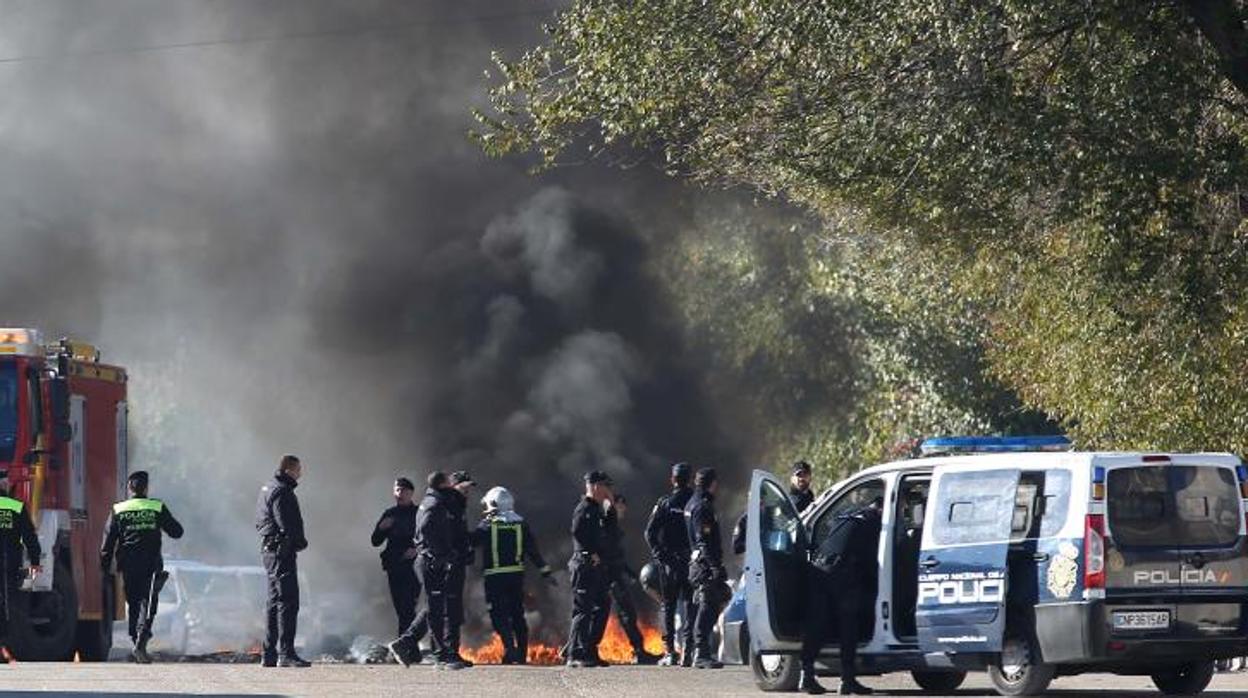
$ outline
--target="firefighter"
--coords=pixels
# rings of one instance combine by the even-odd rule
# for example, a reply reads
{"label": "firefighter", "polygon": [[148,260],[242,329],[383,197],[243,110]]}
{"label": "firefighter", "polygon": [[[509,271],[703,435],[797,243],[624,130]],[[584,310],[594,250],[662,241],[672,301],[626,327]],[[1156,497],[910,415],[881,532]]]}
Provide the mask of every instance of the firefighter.
{"label": "firefighter", "polygon": [[594,633],[600,618],[608,609],[608,582],[604,562],[607,544],[605,540],[605,503],[612,498],[612,480],[605,472],[593,471],[584,475],[585,493],[574,510],[571,530],[574,549],[569,565],[573,595],[571,624],[567,656],[567,667],[578,668],[604,666],[594,640]]}
{"label": "firefighter", "polygon": [[831,612],[835,615],[840,648],[840,695],[870,695],[873,691],[856,681],[856,652],[861,633],[861,608],[873,606],[877,581],[877,552],[881,526],[882,499],[877,498],[867,506],[837,517],[818,549],[812,551],[808,583],[801,655],[801,668],[798,689],[809,694],[822,694],[827,690],[815,680],[814,663],[825,640]]}
{"label": "firefighter", "polygon": [[388,586],[398,622],[398,633],[402,633],[416,620],[416,606],[421,590],[414,566],[418,551],[415,544],[415,526],[417,507],[413,497],[415,487],[411,480],[405,477],[395,479],[393,490],[395,505],[385,510],[376,525],[371,537],[373,547],[386,543],[380,555],[383,570],[387,576]]}
{"label": "firefighter", "polygon": [[256,528],[260,538],[262,559],[267,575],[266,632],[261,665],[267,667],[309,667],[310,663],[298,656],[294,644],[300,600],[296,555],[308,547],[299,503],[294,491],[302,474],[301,460],[296,456],[286,455],[281,460],[273,480],[260,489],[257,505]]}
{"label": "firefighter", "polygon": [[9,483],[7,471],[0,469],[0,568],[0,572],[3,576],[0,585],[0,645],[9,649],[10,641],[8,634],[13,601],[21,586],[21,560],[23,548],[29,562],[29,575],[33,578],[39,574],[42,550],[28,510],[23,502],[9,495]]}
{"label": "firefighter", "polygon": [[[627,511],[627,500],[623,494],[614,494],[604,519],[605,541],[607,554],[603,560],[606,573],[609,599],[613,603],[618,620],[632,648],[635,663],[641,665],[655,665],[660,657],[646,651],[643,637],[637,625],[637,610],[630,593],[630,584],[638,580],[638,575],[627,563],[621,522]],[[605,633],[609,612],[605,612],[600,615],[594,634],[594,646],[600,644]]]}
{"label": "firefighter", "polygon": [[493,487],[481,500],[485,515],[471,535],[473,548],[482,550],[482,571],[485,596],[492,625],[504,647],[503,664],[527,664],[528,630],[524,607],[524,564],[526,559],[539,569],[540,574],[552,587],[558,584],[540,552],[536,540],[529,525],[514,509],[514,498],[508,490],[502,487]]}
{"label": "firefighter", "polygon": [[459,628],[463,617],[462,596],[465,563],[470,559],[471,550],[465,523],[466,499],[464,492],[475,484],[466,472],[460,471],[448,476],[445,472],[436,471],[427,476],[427,489],[416,516],[417,575],[426,595],[426,608],[400,636],[387,645],[393,657],[404,667],[419,662],[421,657],[419,646],[426,625],[430,633],[438,668],[452,670],[468,668],[474,665],[459,655]]}
{"label": "firefighter", "polygon": [[168,574],[163,571],[163,561],[161,553],[162,533],[176,539],[183,537],[183,528],[162,501],[148,497],[149,475],[144,471],[136,471],[128,477],[127,486],[130,497],[114,505],[106,524],[100,559],[103,576],[112,575],[112,565],[115,554],[118,569],[121,573],[126,598],[129,634],[134,644],[133,657],[137,663],[146,664],[152,662],[145,648],[152,635],[151,626],[157,611],[159,593]]}
{"label": "firefighter", "polygon": [[695,656],[692,667],[699,669],[719,669],[724,665],[714,658],[712,650],[712,632],[720,612],[732,593],[727,585],[727,575],[723,564],[721,531],[714,507],[715,495],[718,489],[717,473],[713,467],[700,468],[695,477],[695,491],[685,509],[685,518],[692,549],[689,568],[689,578],[694,590],[694,601],[697,606],[697,614],[694,621],[695,643]]}
{"label": "firefighter", "polygon": [[[693,594],[688,575],[691,547],[684,516],[684,509],[693,493],[690,484],[692,472],[689,465],[682,462],[673,465],[670,470],[671,492],[659,498],[653,509],[645,529],[645,536],[653,559],[658,563],[662,606],[665,656],[658,663],[667,666],[692,666],[693,618],[696,614],[693,603]],[[684,603],[683,646],[685,654],[683,662],[677,654],[676,637],[676,622],[678,606]]]}
{"label": "firefighter", "polygon": [[812,477],[812,467],[808,462],[798,460],[794,465],[791,474],[790,489],[789,496],[796,510],[800,514],[814,502],[815,495],[811,487]]}

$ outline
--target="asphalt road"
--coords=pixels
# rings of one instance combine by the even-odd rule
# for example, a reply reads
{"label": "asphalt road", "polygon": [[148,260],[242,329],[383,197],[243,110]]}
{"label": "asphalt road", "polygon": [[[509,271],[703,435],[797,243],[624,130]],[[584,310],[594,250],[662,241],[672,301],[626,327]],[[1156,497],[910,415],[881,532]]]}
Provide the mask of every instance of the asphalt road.
{"label": "asphalt road", "polygon": [[[750,696],[760,698],[764,695],[755,689],[748,669],[735,667],[717,671],[698,671],[666,668],[619,666],[602,669],[578,670],[544,667],[480,667],[458,672],[439,671],[426,665],[407,669],[392,665],[319,664],[309,669],[263,669],[256,665],[160,664],[144,666],[122,663],[96,664],[23,664],[0,666],[0,696],[82,696],[104,694],[247,696],[433,696],[447,698],[458,696],[514,698],[521,696],[590,696],[608,698],[615,696],[678,696],[682,698]],[[1147,679],[1096,675],[1057,679],[1051,688],[1056,695],[1122,698],[1133,696],[1159,696]],[[885,677],[866,677],[864,682],[888,695],[920,696],[904,673]],[[1209,694],[1248,696],[1248,674],[1224,674],[1215,678]],[[983,676],[972,675],[959,696],[992,695]],[[825,684],[835,688],[836,678],[828,678]]]}

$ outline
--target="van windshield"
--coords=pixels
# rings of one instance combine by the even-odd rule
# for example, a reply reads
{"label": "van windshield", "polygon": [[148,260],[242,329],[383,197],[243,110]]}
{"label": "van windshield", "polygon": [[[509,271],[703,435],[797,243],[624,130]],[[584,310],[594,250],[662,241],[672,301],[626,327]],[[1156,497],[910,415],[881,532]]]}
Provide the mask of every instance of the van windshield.
{"label": "van windshield", "polygon": [[11,362],[0,361],[0,462],[8,462],[13,460],[16,444],[18,421],[17,405],[18,389],[16,365]]}
{"label": "van windshield", "polygon": [[1240,499],[1234,473],[1228,468],[1212,466],[1181,466],[1168,465],[1119,468],[1109,470],[1107,485],[1107,510],[1110,534],[1116,543],[1131,546],[1167,547],[1228,545],[1235,542],[1239,533]]}

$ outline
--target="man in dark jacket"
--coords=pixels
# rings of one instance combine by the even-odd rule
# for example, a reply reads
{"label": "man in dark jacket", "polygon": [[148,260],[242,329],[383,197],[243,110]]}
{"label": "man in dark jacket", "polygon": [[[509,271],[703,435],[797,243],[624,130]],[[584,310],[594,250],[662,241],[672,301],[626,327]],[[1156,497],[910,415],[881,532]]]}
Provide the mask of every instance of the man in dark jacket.
{"label": "man in dark jacket", "polygon": [[0,581],[0,646],[9,647],[8,632],[12,604],[21,584],[21,561],[23,548],[30,564],[29,573],[32,578],[39,574],[42,550],[28,510],[22,501],[9,496],[9,482],[6,470],[0,470],[0,559],[0,573],[3,577]]}
{"label": "man in dark jacket", "polygon": [[662,604],[665,655],[659,663],[666,666],[675,666],[681,663],[676,644],[676,620],[679,604],[684,604],[683,648],[685,653],[684,666],[691,666],[693,659],[693,618],[697,614],[693,602],[693,591],[688,578],[691,547],[683,512],[693,492],[690,486],[692,475],[690,466],[682,462],[673,465],[670,472],[671,492],[659,498],[653,509],[645,529],[645,537],[653,558],[660,566],[660,589]]}
{"label": "man in dark jacket", "polygon": [[100,553],[100,560],[103,576],[112,575],[112,564],[115,554],[118,568],[122,575],[126,599],[129,633],[134,645],[133,656],[136,662],[145,664],[151,661],[146,649],[158,604],[159,591],[167,577],[163,570],[163,559],[161,554],[162,532],[174,539],[182,538],[183,528],[162,501],[148,497],[149,475],[144,470],[129,475],[127,487],[131,497],[115,504],[105,525],[105,534]]}
{"label": "man in dark jacket", "polygon": [[599,656],[594,634],[600,618],[609,609],[608,582],[604,562],[607,551],[605,524],[605,503],[612,498],[612,480],[605,472],[593,471],[585,474],[585,494],[574,510],[571,530],[574,548],[569,564],[573,594],[572,615],[566,666],[573,668],[597,667],[606,665]]}
{"label": "man in dark jacket", "polygon": [[798,461],[794,464],[791,474],[791,485],[789,496],[796,510],[800,514],[815,501],[815,494],[812,489],[812,468],[810,464],[804,461]]}
{"label": "man in dark jacket", "polygon": [[287,455],[282,458],[273,480],[262,487],[257,501],[256,528],[260,538],[262,561],[266,570],[268,589],[266,608],[266,634],[263,647],[262,666],[307,667],[311,664],[298,656],[294,646],[300,601],[296,556],[308,546],[300,507],[294,491],[302,474],[302,464],[297,456]]}
{"label": "man in dark jacket", "polygon": [[471,535],[472,547],[482,551],[482,573],[490,619],[504,649],[502,664],[527,664],[528,628],[524,607],[524,564],[526,560],[532,563],[552,587],[557,584],[537,545],[537,541],[527,521],[516,512],[512,494],[504,487],[493,487],[482,499],[484,517]]}
{"label": "man in dark jacket", "polygon": [[441,471],[435,471],[428,476],[426,493],[419,506],[416,518],[417,575],[426,595],[426,607],[403,633],[387,646],[398,663],[408,666],[420,661],[419,643],[425,633],[422,625],[427,624],[439,668],[453,670],[471,667],[472,663],[459,656],[459,627],[462,622],[462,595],[464,566],[470,558],[471,550],[465,521],[466,499],[462,493],[474,484],[467,473],[457,472],[452,477]]}
{"label": "man in dark jacket", "polygon": [[695,490],[685,510],[687,529],[692,547],[689,571],[690,582],[693,586],[697,613],[694,623],[695,639],[695,655],[693,667],[700,669],[716,669],[724,667],[715,657],[712,646],[712,632],[719,615],[730,596],[726,571],[723,564],[722,537],[714,506],[718,483],[716,470],[708,467],[700,469],[695,478]]}
{"label": "man in dark jacket", "polygon": [[[607,581],[609,599],[614,606],[617,618],[632,648],[634,663],[641,665],[655,665],[660,657],[645,650],[643,637],[637,624],[637,611],[630,592],[630,584],[638,579],[636,572],[628,565],[621,522],[627,511],[627,500],[623,494],[613,494],[612,504],[605,514],[604,522],[606,554],[603,560]],[[594,646],[600,645],[605,633],[609,612],[600,615],[594,630]]]}
{"label": "man in dark jacket", "polygon": [[839,516],[817,550],[812,551],[802,646],[799,689],[809,694],[821,694],[826,691],[815,679],[814,663],[824,643],[833,614],[838,629],[841,667],[839,692],[843,695],[869,695],[873,691],[856,681],[856,653],[861,634],[862,608],[873,606],[877,581],[877,560],[881,521],[882,500],[876,499],[868,506]]}
{"label": "man in dark jacket", "polygon": [[[385,544],[380,556],[383,570],[387,576],[388,585],[398,622],[398,633],[402,633],[416,620],[416,606],[421,590],[414,566],[418,551],[415,544],[415,526],[417,506],[413,500],[414,485],[407,477],[398,477],[393,488],[395,505],[385,510],[375,527],[370,540],[374,547]],[[420,629],[420,634],[424,635],[425,629]]]}

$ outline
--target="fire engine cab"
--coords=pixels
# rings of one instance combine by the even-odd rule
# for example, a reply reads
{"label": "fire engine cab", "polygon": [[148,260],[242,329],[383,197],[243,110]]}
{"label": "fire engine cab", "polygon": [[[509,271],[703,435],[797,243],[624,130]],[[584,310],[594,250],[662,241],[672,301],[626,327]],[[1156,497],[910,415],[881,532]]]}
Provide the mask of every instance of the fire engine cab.
{"label": "fire engine cab", "polygon": [[27,503],[43,549],[42,572],[33,579],[25,577],[21,593],[11,600],[9,648],[18,660],[53,661],[79,656],[84,660],[106,660],[112,641],[112,623],[119,611],[113,579],[104,579],[98,564],[98,551],[112,502],[123,497],[127,472],[127,429],[126,374],[123,368],[99,363],[99,352],[93,346],[65,339],[45,345],[35,329],[0,329],[0,469],[8,470],[13,496]]}

